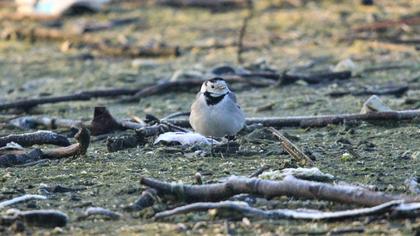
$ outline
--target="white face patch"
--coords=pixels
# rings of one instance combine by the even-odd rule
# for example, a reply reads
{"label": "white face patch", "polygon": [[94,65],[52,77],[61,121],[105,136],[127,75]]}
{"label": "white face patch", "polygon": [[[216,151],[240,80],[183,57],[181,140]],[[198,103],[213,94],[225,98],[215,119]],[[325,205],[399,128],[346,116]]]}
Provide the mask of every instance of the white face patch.
{"label": "white face patch", "polygon": [[230,91],[228,87],[226,82],[223,80],[214,80],[212,81],[210,80],[203,83],[200,91],[204,93],[205,92],[207,92],[211,94],[211,96],[215,97],[227,94]]}

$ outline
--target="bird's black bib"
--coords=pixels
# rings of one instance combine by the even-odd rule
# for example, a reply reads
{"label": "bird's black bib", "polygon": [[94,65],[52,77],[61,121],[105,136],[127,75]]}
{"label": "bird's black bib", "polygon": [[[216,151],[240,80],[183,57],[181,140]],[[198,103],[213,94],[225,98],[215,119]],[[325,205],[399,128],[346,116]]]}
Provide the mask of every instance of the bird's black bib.
{"label": "bird's black bib", "polygon": [[210,92],[207,91],[205,92],[204,93],[206,104],[210,106],[211,105],[215,105],[219,103],[227,94],[228,93],[215,97],[213,95],[212,97]]}

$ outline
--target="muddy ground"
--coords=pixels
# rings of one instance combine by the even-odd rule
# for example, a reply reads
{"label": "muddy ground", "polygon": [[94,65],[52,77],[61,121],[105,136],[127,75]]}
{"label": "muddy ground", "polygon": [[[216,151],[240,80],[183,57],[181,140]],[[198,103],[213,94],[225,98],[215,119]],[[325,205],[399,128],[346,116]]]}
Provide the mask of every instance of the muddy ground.
{"label": "muddy ground", "polygon": [[[200,171],[206,183],[231,175],[248,175],[264,165],[270,165],[277,169],[297,166],[293,159],[282,150],[274,139],[263,139],[254,134],[241,134],[238,138],[241,152],[235,155],[194,156],[183,148],[148,145],[112,153],[107,152],[104,140],[93,142],[86,156],[67,160],[56,160],[30,167],[0,169],[0,201],[26,193],[38,194],[42,185],[86,188],[81,191],[51,194],[48,200],[19,204],[18,209],[41,209],[52,208],[62,210],[70,216],[71,222],[64,228],[49,229],[27,228],[26,232],[37,234],[109,234],[113,235],[196,234],[210,235],[221,234],[245,234],[322,234],[348,228],[374,235],[412,235],[420,231],[420,220],[392,220],[377,218],[364,218],[335,222],[309,222],[289,220],[270,221],[258,220],[226,220],[222,217],[212,217],[205,213],[194,213],[157,222],[150,219],[154,211],[162,210],[162,206],[133,213],[124,212],[123,208],[137,199],[143,189],[139,182],[139,176],[148,176],[170,181],[194,182],[194,174]],[[296,6],[275,1],[259,1],[245,37],[244,66],[264,60],[278,72],[313,62],[316,68],[326,68],[350,57],[360,70],[374,66],[404,65],[399,69],[361,73],[344,82],[310,85],[302,82],[265,88],[246,88],[235,86],[239,103],[249,117],[331,114],[359,112],[363,102],[369,97],[348,95],[335,98],[326,95],[332,91],[361,88],[365,86],[407,84],[413,88],[398,98],[392,95],[380,97],[392,108],[398,110],[419,108],[420,56],[417,44],[399,44],[378,40],[350,40],[349,28],[383,19],[397,19],[403,16],[419,14],[420,4],[416,1],[403,0],[399,1],[376,1],[374,6],[362,6],[359,1],[289,1],[307,3]],[[139,17],[138,23],[89,34],[96,36],[141,45],[153,42],[161,42],[181,48],[182,55],[178,57],[143,59],[107,56],[86,48],[64,49],[61,42],[18,40],[0,40],[0,102],[31,97],[66,94],[82,90],[121,87],[138,87],[149,82],[170,78],[175,71],[205,71],[215,66],[225,64],[237,66],[235,46],[221,48],[184,50],[192,45],[220,42],[236,42],[243,17],[248,13],[243,9],[213,13],[205,9],[158,7],[153,4],[138,5],[124,3],[111,5],[102,13],[81,17],[88,20],[105,21],[110,18]],[[295,137],[294,142],[316,158],[315,166],[343,181],[375,186],[379,190],[391,193],[410,193],[404,183],[407,178],[420,175],[420,122],[341,125],[307,129],[289,128],[281,130]],[[161,117],[177,111],[188,111],[196,91],[182,93],[172,93],[149,97],[135,103],[122,104],[113,99],[105,99],[44,105],[32,109],[29,113],[73,119],[91,120],[94,106],[104,105],[117,117],[145,116],[146,112]],[[288,198],[280,198],[267,208],[295,208],[306,207],[324,210],[345,209],[351,207],[320,201],[312,201]],[[74,220],[89,206],[99,206],[123,213],[123,219],[116,221],[98,219]],[[413,38],[420,33],[418,26],[404,26],[383,34],[400,30],[404,37]],[[1,27],[25,27],[39,23],[2,20]],[[341,157],[347,151],[345,144],[348,140],[359,156],[351,159]],[[1,135],[25,132],[4,125],[0,130]],[[65,18],[64,27],[70,26],[81,18]],[[2,112],[0,117],[3,121],[13,116],[10,112]],[[257,108],[273,103],[272,109],[261,111]],[[9,229],[0,228],[0,233],[10,233]]]}

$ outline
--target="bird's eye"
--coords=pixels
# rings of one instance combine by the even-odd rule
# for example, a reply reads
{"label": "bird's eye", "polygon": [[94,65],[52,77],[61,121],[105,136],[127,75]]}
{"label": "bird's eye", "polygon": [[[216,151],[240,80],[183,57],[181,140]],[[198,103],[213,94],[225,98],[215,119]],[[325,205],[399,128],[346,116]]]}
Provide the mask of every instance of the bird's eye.
{"label": "bird's eye", "polygon": [[212,85],[211,88],[214,88],[214,85]]}

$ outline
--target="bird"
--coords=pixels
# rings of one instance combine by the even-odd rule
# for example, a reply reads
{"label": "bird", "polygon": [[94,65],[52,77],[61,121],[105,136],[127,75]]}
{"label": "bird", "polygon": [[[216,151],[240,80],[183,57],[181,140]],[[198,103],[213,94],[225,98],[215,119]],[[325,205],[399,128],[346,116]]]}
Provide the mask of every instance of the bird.
{"label": "bird", "polygon": [[235,136],[245,125],[245,116],[237,102],[235,94],[230,90],[226,81],[223,78],[215,77],[203,82],[200,90],[191,106],[189,121],[194,131],[205,136],[216,138],[228,137],[228,139]]}

